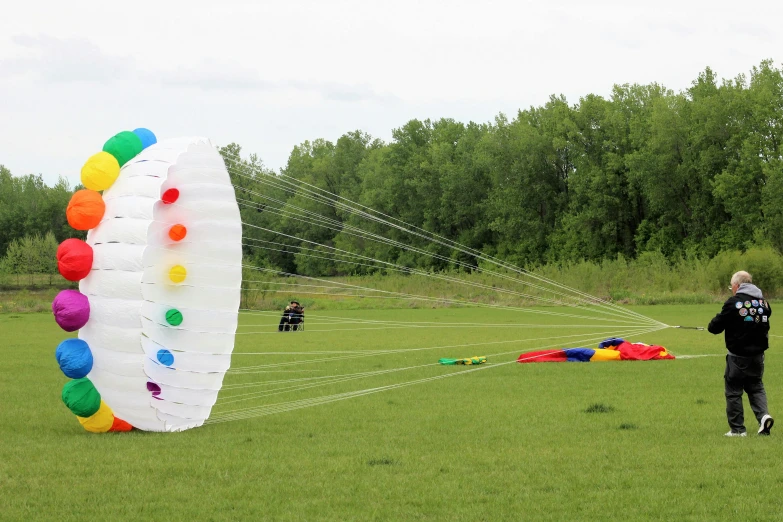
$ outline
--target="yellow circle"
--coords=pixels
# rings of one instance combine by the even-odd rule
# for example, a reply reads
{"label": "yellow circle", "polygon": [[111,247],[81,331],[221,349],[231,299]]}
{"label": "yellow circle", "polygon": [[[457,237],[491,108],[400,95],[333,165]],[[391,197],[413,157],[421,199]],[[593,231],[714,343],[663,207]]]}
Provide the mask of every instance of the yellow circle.
{"label": "yellow circle", "polygon": [[78,417],[77,418],[85,430],[94,433],[104,433],[110,430],[114,421],[114,416],[112,410],[101,400],[100,406],[97,412],[88,418]]}
{"label": "yellow circle", "polygon": [[181,265],[175,265],[170,269],[169,273],[169,277],[172,282],[176,283],[180,283],[185,280],[187,275],[187,271],[185,267]]}
{"label": "yellow circle", "polygon": [[108,153],[102,151],[90,157],[81,170],[81,180],[83,185],[88,189],[98,191],[104,190],[110,187],[116,180],[119,175],[120,167],[115,157]]}

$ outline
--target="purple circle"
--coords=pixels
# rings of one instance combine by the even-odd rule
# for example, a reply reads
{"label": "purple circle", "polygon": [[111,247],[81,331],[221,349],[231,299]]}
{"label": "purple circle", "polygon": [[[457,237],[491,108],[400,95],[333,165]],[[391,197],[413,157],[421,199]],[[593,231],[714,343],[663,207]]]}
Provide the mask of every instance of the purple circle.
{"label": "purple circle", "polygon": [[159,385],[153,382],[149,381],[147,383],[147,389],[152,393],[153,397],[157,398],[157,396],[161,393],[161,389]]}
{"label": "purple circle", "polygon": [[60,292],[53,301],[52,308],[56,322],[62,329],[68,332],[72,332],[81,329],[87,322],[90,315],[90,306],[88,297],[78,291],[68,289]]}

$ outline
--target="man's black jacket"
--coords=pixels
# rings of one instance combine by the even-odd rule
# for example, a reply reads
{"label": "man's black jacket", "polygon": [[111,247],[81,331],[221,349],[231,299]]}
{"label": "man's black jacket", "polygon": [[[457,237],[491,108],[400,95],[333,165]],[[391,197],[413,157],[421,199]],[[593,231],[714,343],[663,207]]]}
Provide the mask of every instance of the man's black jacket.
{"label": "man's black jacket", "polygon": [[[725,341],[727,349],[733,354],[740,356],[749,357],[762,354],[768,347],[769,318],[772,312],[771,307],[767,300],[759,298],[761,294],[759,290],[757,296],[739,292],[734,296],[730,297],[724,304],[721,312],[712,319],[708,326],[708,331],[714,334],[719,334],[725,330]],[[756,291],[756,287],[751,287]]]}

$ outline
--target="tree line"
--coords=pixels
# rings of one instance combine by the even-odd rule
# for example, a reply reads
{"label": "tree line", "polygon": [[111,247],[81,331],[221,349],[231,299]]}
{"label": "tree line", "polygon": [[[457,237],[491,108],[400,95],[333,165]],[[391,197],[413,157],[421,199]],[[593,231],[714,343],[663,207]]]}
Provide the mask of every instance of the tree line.
{"label": "tree line", "polygon": [[[672,261],[689,257],[712,258],[724,251],[763,246],[783,252],[783,71],[767,60],[746,74],[721,82],[709,67],[685,91],[675,92],[659,84],[614,86],[610,96],[586,95],[573,105],[561,96],[553,96],[542,106],[520,110],[512,119],[502,114],[489,123],[461,123],[452,119],[412,120],[392,132],[392,140],[387,143],[359,131],[347,133],[334,142],[318,139],[295,146],[280,174],[266,169],[256,155],[240,160],[241,147],[235,143],[221,149],[236,186],[247,237],[245,255],[257,265],[305,275],[343,275],[371,273],[379,269],[342,262],[328,247],[333,247],[401,265],[431,270],[445,269],[448,262],[384,242],[369,241],[350,232],[353,226],[443,257],[475,264],[475,258],[366,220],[312,198],[306,183],[520,266],[633,257],[653,251]],[[5,255],[12,240],[28,235],[52,233],[58,241],[73,234],[65,222],[64,210],[71,192],[64,181],[50,189],[36,176],[17,178],[0,168],[0,255]],[[315,222],[302,212],[311,212],[325,217]]]}
{"label": "tree line", "polygon": [[84,237],[83,233],[74,230],[68,226],[65,211],[73,191],[66,180],[62,178],[52,187],[46,185],[40,175],[13,176],[7,168],[0,164],[0,283],[11,282],[18,284],[32,284],[43,281],[36,274],[45,275],[44,280],[50,284],[57,273],[56,252],[58,243],[70,237]]}
{"label": "tree line", "polygon": [[[523,266],[618,257],[635,258],[643,252],[658,252],[671,260],[688,257],[715,257],[719,252],[767,245],[783,253],[783,73],[767,60],[744,75],[721,82],[709,67],[684,92],[675,92],[658,85],[616,85],[608,98],[590,94],[571,106],[563,97],[552,96],[545,105],[519,111],[512,120],[501,114],[492,123],[461,123],[451,119],[412,121],[393,131],[393,139],[387,144],[359,131],[345,134],[334,143],[321,139],[295,146],[282,173],[486,253]],[[374,269],[335,262],[327,249],[312,246],[315,242],[403,265],[438,270],[447,263],[386,244],[366,241],[341,229],[352,225],[449,258],[456,254],[441,246],[362,219],[310,199],[307,191],[287,191],[262,181],[273,173],[263,171],[256,158],[241,163],[235,160],[240,148],[234,144],[223,150],[238,186],[253,188],[237,191],[256,208],[243,208],[244,221],[260,227],[245,230],[261,244],[285,244],[284,252],[246,247],[257,263],[308,275],[360,274]],[[328,228],[296,218],[298,208],[319,213],[342,225]],[[317,258],[294,253],[302,246],[320,251]],[[271,199],[286,202],[283,206],[270,203]]]}

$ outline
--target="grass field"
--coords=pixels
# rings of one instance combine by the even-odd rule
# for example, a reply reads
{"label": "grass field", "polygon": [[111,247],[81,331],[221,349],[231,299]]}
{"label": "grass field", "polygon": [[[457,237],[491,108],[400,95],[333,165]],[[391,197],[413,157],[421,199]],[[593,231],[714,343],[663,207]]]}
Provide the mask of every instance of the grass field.
{"label": "grass field", "polygon": [[[442,376],[450,377],[323,405],[211,425],[178,434],[141,433],[94,435],[86,433],[58,399],[65,380],[53,358],[54,348],[64,336],[48,314],[0,314],[3,339],[0,387],[0,520],[168,519],[175,520],[662,520],[780,520],[779,493],[783,484],[782,431],[767,438],[727,439],[722,384],[723,356],[668,361],[576,364],[506,364],[523,351],[542,346],[595,346],[581,338],[611,336],[622,330],[549,328],[563,320],[482,309],[395,310],[331,311],[327,315],[380,321],[456,323],[535,323],[534,327],[401,328],[356,330],[357,325],[321,325],[316,313],[309,317],[306,332],[276,334],[276,315],[243,315],[231,373],[214,412],[216,419],[230,411]],[[704,332],[667,329],[629,339],[665,345],[677,355],[723,354],[722,339]],[[671,305],[634,308],[667,324],[704,325],[719,307],[712,305]],[[774,338],[767,359],[766,383],[773,415],[783,396],[781,339]],[[303,389],[281,389],[306,381],[272,382],[403,368],[415,368]],[[465,357],[487,354],[490,363],[476,368],[437,366],[439,357]],[[365,356],[367,350],[418,350]],[[747,430],[757,428],[746,402]],[[496,344],[446,348],[485,342]],[[288,354],[248,355],[273,351]],[[556,335],[577,337],[542,340]]]}

